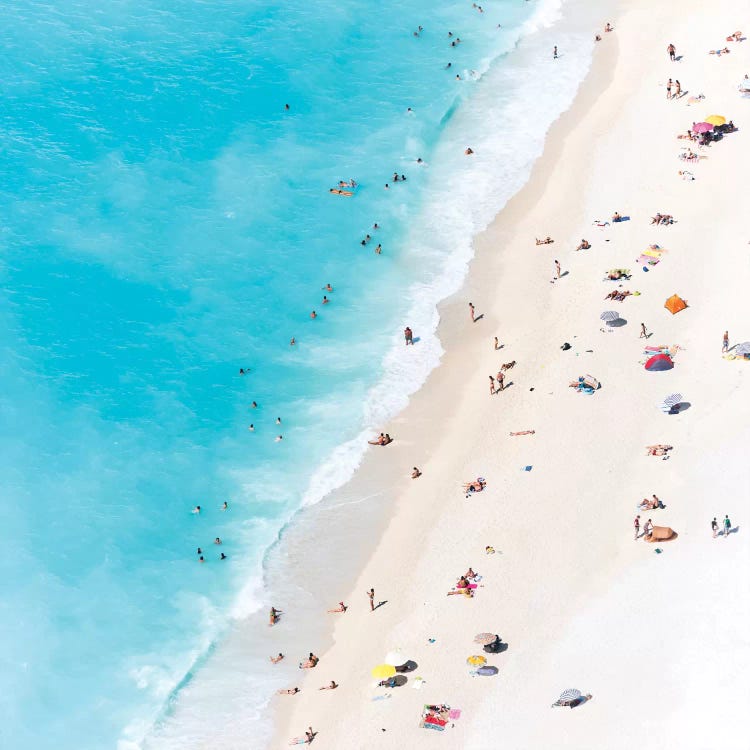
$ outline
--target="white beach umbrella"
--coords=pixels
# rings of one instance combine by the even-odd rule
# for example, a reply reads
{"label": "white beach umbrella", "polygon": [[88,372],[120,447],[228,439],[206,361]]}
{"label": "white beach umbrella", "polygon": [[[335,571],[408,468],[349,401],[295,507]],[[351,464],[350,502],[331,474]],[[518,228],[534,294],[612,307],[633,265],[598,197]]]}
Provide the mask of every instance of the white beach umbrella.
{"label": "white beach umbrella", "polygon": [[743,356],[750,354],[750,342],[744,342],[738,344],[734,346],[733,350],[732,350],[734,354],[738,355]]}
{"label": "white beach umbrella", "polygon": [[408,657],[407,657],[399,650],[389,651],[384,660],[384,663],[392,666],[397,667],[403,665],[408,661]]}
{"label": "white beach umbrella", "polygon": [[600,320],[607,322],[612,322],[620,318],[619,313],[615,311],[604,311],[600,316]]}

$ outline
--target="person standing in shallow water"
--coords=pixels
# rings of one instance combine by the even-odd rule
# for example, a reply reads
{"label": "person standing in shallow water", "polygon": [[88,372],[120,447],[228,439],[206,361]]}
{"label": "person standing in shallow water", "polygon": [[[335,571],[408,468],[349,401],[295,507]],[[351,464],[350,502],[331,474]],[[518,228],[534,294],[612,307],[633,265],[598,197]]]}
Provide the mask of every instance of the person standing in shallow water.
{"label": "person standing in shallow water", "polygon": [[553,59],[558,59],[558,50],[557,46],[554,46],[553,51]]}

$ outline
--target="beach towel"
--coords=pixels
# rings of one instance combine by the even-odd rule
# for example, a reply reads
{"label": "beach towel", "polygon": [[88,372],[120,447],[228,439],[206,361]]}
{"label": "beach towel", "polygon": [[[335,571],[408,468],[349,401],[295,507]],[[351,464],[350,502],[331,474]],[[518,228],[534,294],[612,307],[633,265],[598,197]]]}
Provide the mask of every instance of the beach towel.
{"label": "beach towel", "polygon": [[449,717],[451,720],[455,720],[460,718],[461,714],[461,709],[451,709],[449,712]]}

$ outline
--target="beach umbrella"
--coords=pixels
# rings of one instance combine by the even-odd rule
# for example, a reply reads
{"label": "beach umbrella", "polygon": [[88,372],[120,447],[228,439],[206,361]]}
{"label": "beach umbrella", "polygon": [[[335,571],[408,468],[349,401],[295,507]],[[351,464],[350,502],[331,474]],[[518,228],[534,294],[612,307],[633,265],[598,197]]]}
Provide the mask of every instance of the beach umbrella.
{"label": "beach umbrella", "polygon": [[472,655],[467,658],[467,664],[474,666],[480,666],[485,665],[487,661],[486,657],[479,655]]}
{"label": "beach umbrella", "polygon": [[744,342],[736,345],[733,349],[733,353],[737,355],[743,356],[747,356],[750,352],[750,342]]}
{"label": "beach umbrella", "polygon": [[389,665],[396,667],[406,664],[408,658],[401,652],[397,650],[388,653],[384,660],[384,664]]}
{"label": "beach umbrella", "polygon": [[497,667],[493,666],[482,666],[477,669],[477,674],[483,676],[492,676],[496,675],[499,671]]}
{"label": "beach umbrella", "polygon": [[575,700],[581,697],[581,692],[576,689],[565,689],[560,695],[557,702],[566,702]]}
{"label": "beach umbrella", "polygon": [[372,669],[371,673],[373,677],[380,679],[385,679],[393,676],[396,674],[396,670],[394,666],[387,664],[381,664]]}
{"label": "beach umbrella", "polygon": [[726,118],[722,116],[718,115],[711,115],[705,118],[705,122],[709,123],[714,126],[720,126],[726,124]]}
{"label": "beach umbrella", "polygon": [[601,320],[609,323],[619,319],[620,317],[618,312],[614,311],[604,311],[600,316]]}
{"label": "beach umbrella", "polygon": [[670,409],[676,406],[682,402],[682,394],[677,393],[673,393],[665,398],[663,401],[663,406]]}
{"label": "beach umbrella", "polygon": [[497,634],[487,633],[482,633],[475,635],[474,642],[478,644],[483,646],[488,645],[495,642],[498,638]]}
{"label": "beach umbrella", "polygon": [[694,124],[692,128],[693,132],[701,134],[713,130],[714,126],[710,123],[706,122],[700,122]]}

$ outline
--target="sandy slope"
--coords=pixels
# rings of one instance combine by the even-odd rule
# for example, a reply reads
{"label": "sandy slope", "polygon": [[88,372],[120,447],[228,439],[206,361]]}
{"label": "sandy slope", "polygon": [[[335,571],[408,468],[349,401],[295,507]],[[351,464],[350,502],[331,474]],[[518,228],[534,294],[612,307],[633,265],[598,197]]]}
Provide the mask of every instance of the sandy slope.
{"label": "sandy slope", "polygon": [[[373,460],[408,467],[428,450],[420,480],[403,479],[395,516],[349,598],[350,612],[338,616],[334,646],[301,681],[302,694],[288,698],[278,747],[312,723],[318,748],[468,747],[543,748],[747,748],[750,596],[746,518],[749,480],[750,406],[746,386],[750,365],[721,358],[721,334],[728,327],[732,343],[750,339],[747,180],[750,169],[750,99],[740,99],[735,86],[750,67],[750,41],[730,45],[732,53],[719,59],[705,53],[741,24],[743,3],[733,0],[708,8],[697,2],[658,4],[630,2],[598,49],[595,66],[572,110],[557,123],[531,181],[480,239],[466,288],[441,308],[446,355],[438,371],[388,431],[399,439]],[[677,133],[714,112],[732,117],[742,130],[705,150],[694,183],[680,180]],[[368,671],[396,646],[418,662],[425,685],[419,692],[406,685],[380,701]],[[631,533],[636,502],[656,492],[668,509],[641,514],[680,533],[660,554]],[[473,678],[465,664],[475,632],[498,631],[510,649],[488,660],[501,669],[497,678]],[[642,366],[641,320],[655,333],[648,343],[683,346],[670,373],[646,373]],[[418,728],[421,705],[441,701],[463,710],[461,718],[442,735]],[[633,278],[622,287],[643,293],[620,304],[602,300],[616,284],[601,281],[606,268],[633,268]],[[445,594],[469,565],[484,576],[474,600]],[[570,686],[594,694],[594,700],[574,710],[549,708],[559,692]],[[664,84],[670,75],[707,99],[699,104],[666,100]],[[661,264],[645,274],[633,260],[652,242],[670,250]],[[677,416],[664,416],[655,405],[672,391],[682,392],[691,407]],[[566,384],[584,372],[598,377],[604,387],[593,396],[575,394]],[[513,359],[509,390],[490,397],[488,375]],[[738,530],[727,539],[711,539],[709,521],[728,513]],[[481,474],[490,482],[487,491],[466,501],[459,485]],[[599,314],[616,308],[629,325],[602,333]],[[645,455],[644,446],[661,441],[676,446],[668,462]],[[666,298],[677,291],[691,306],[673,318],[662,306]],[[591,223],[618,210],[632,220],[598,230]],[[387,604],[370,614],[364,591],[372,585]],[[648,218],[658,211],[674,214],[678,224],[653,228]],[[670,65],[665,48],[671,40],[685,58]],[[471,325],[466,307],[471,299],[485,317]],[[569,273],[551,285],[555,257]],[[556,243],[536,248],[534,237],[550,234]],[[594,245],[588,251],[572,252],[582,236]],[[536,429],[534,436],[509,437],[509,430]],[[332,678],[342,685],[335,691],[317,692]],[[499,353],[491,348],[495,333],[505,345]],[[484,556],[486,544],[494,545],[499,554]]]}

